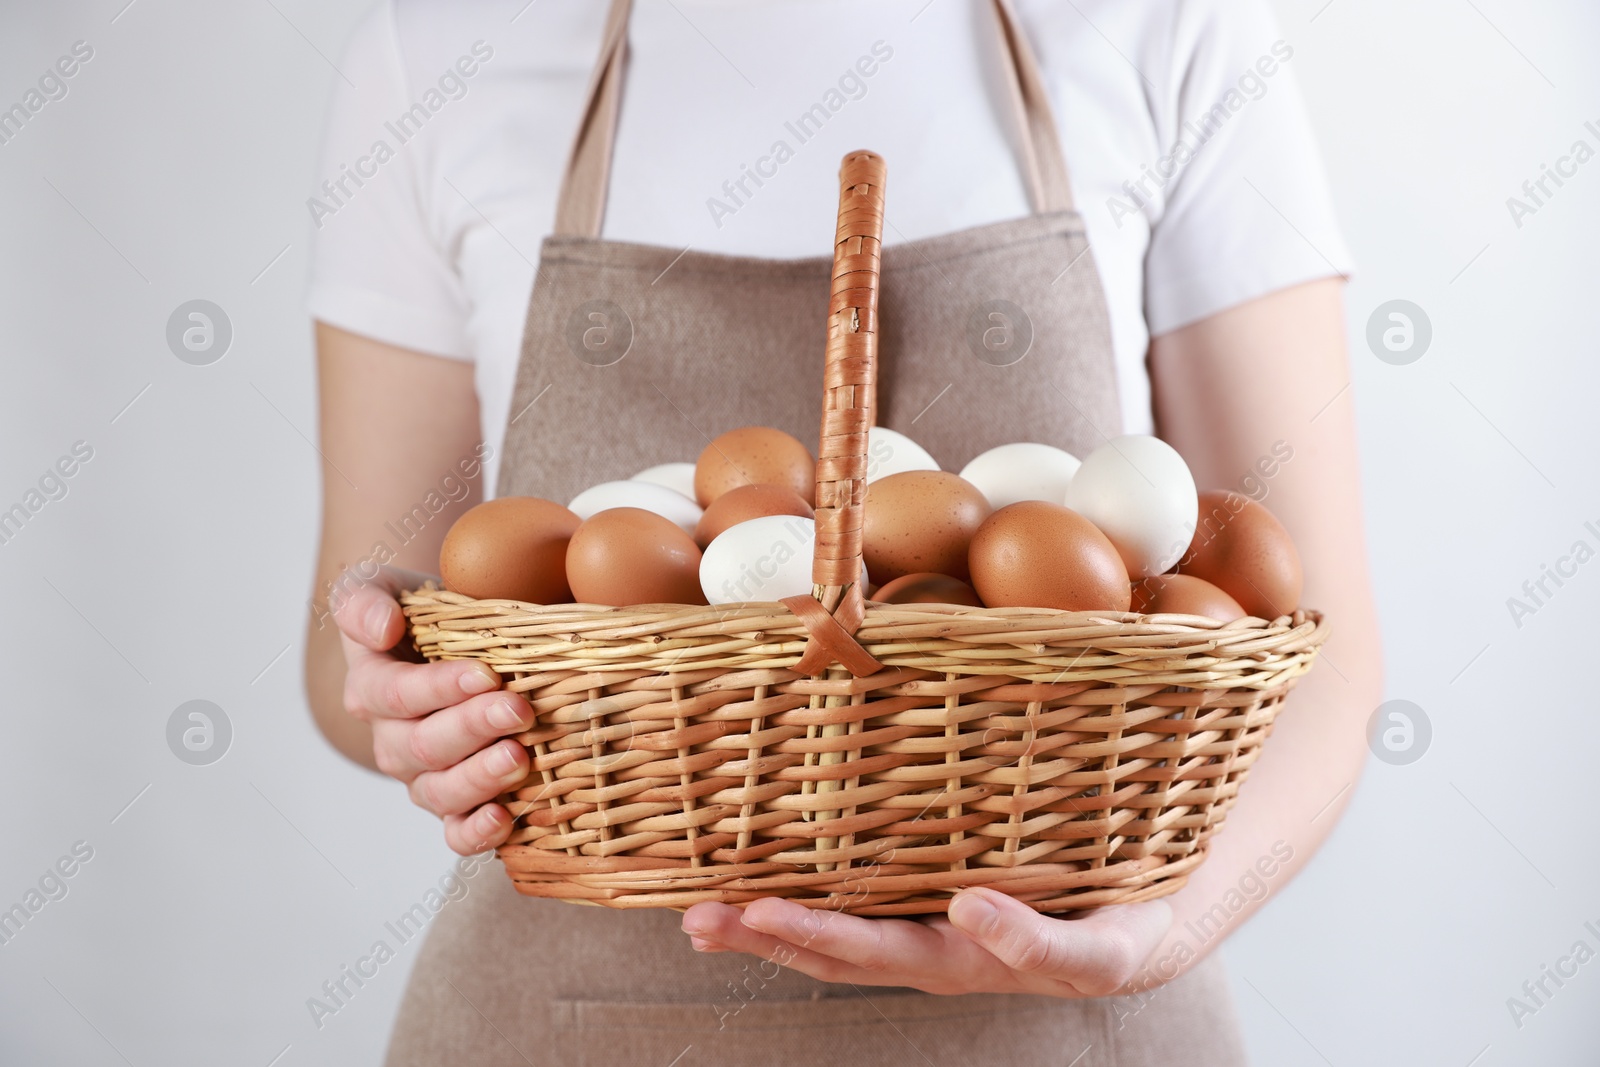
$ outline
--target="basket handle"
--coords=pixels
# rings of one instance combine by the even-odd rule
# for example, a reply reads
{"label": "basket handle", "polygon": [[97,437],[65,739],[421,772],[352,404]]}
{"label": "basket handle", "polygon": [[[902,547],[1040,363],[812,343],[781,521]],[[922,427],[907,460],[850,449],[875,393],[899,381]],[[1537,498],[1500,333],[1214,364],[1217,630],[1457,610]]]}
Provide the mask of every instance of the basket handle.
{"label": "basket handle", "polygon": [[811,675],[836,660],[858,676],[872,673],[881,666],[851,637],[864,616],[864,599],[860,584],[868,435],[874,412],[881,246],[884,215],[886,167],[883,158],[867,150],[846,154],[840,168],[840,192],[830,296],[819,456],[816,471],[816,534],[813,569],[814,596],[785,599],[810,630],[811,639],[796,671]]}

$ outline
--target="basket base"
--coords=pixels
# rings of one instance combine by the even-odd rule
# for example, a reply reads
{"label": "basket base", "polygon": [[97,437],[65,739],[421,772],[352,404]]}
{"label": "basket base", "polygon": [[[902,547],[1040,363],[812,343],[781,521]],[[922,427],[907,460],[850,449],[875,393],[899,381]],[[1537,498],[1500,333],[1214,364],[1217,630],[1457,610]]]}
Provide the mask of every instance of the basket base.
{"label": "basket base", "polygon": [[1009,868],[980,867],[942,872],[898,871],[888,865],[833,871],[758,872],[733,866],[574,873],[567,864],[542,862],[554,858],[526,846],[503,846],[497,851],[517,892],[527,896],[616,909],[660,908],[682,911],[699,902],[712,901],[739,906],[764,897],[782,897],[808,907],[864,916],[911,916],[944,914],[957,891],[979,885],[1003,892],[1043,913],[1055,914],[1161,898],[1177,891],[1206,856],[1204,843],[1182,856],[1153,856],[1076,869],[1064,865],[1040,864]]}

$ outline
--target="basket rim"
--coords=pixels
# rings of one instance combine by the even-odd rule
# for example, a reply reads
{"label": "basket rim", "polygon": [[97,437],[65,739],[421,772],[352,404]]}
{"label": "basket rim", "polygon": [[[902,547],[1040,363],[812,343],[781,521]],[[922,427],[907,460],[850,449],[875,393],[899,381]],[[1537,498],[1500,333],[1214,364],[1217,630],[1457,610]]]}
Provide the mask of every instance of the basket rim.
{"label": "basket rim", "polygon": [[[401,603],[419,605],[430,602],[475,607],[500,615],[555,617],[598,617],[622,614],[641,617],[683,616],[691,613],[721,617],[751,610],[792,615],[789,607],[778,601],[743,601],[712,605],[653,603],[619,606],[574,602],[544,605],[504,598],[475,598],[445,588],[433,578],[401,594]],[[1322,620],[1323,612],[1305,607],[1270,620],[1251,615],[1225,624],[1203,616],[1173,613],[1149,614],[1103,610],[1072,611],[1030,607],[985,607],[930,603],[896,604],[867,598],[868,609],[880,614],[889,611],[903,615],[1004,617],[1049,620],[1093,621],[1126,625],[1135,620],[1162,619],[1194,620],[1184,624],[1159,624],[1163,633],[1172,628],[1216,630],[1252,625],[1269,628],[1279,625],[1279,620]]]}
{"label": "basket rim", "polygon": [[[1063,611],[1016,607],[994,608],[931,604],[899,605],[867,600],[864,619],[855,637],[865,646],[882,642],[879,632],[892,627],[902,639],[954,639],[967,644],[986,634],[999,643],[1128,652],[1131,648],[1158,645],[1170,656],[1209,652],[1288,655],[1321,647],[1330,630],[1323,612],[1303,607],[1272,620],[1250,616],[1226,623],[1200,616],[1106,611]],[[712,606],[650,604],[620,607],[576,603],[541,605],[506,599],[476,599],[443,588],[431,580],[400,595],[403,611],[414,628],[424,622],[440,631],[466,634],[515,629],[519,637],[561,637],[572,643],[639,642],[669,630],[679,639],[720,639],[734,632],[776,638],[788,635],[803,639],[809,632],[787,605],[777,602],[741,602]]]}

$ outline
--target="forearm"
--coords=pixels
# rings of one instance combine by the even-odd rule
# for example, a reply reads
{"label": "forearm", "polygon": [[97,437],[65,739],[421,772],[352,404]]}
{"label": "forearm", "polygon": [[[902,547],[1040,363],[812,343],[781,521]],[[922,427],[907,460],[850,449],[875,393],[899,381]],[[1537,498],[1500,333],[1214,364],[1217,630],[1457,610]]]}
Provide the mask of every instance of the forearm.
{"label": "forearm", "polygon": [[1305,567],[1304,606],[1325,612],[1331,634],[1317,661],[1290,696],[1225,822],[1211,842],[1209,858],[1169,900],[1176,918],[1166,941],[1148,964],[1152,981],[1167,980],[1205,956],[1304,868],[1333,828],[1350,797],[1366,755],[1365,724],[1382,698],[1381,650],[1365,549],[1355,430],[1344,342],[1339,280],[1324,279],[1265,297],[1157,339],[1151,352],[1161,432],[1183,452],[1202,487],[1233,487],[1263,501],[1291,532]]}
{"label": "forearm", "polygon": [[1325,612],[1331,634],[1309,673],[1303,676],[1285,703],[1229,814],[1211,841],[1207,859],[1168,900],[1175,914],[1172,928],[1136,986],[1164,983],[1195,964],[1237,929],[1308,864],[1337,823],[1353,792],[1367,755],[1366,722],[1382,699],[1382,658],[1376,617],[1363,552],[1347,550],[1338,556],[1315,546],[1318,536],[1307,536],[1313,559],[1329,561],[1315,573],[1308,568],[1304,605]]}
{"label": "forearm", "polygon": [[328,603],[350,593],[347,567],[367,576],[376,564],[387,563],[429,574],[435,570],[445,532],[459,515],[481,499],[481,462],[490,452],[480,440],[472,365],[406,350],[318,323],[316,327],[319,377],[320,448],[328,464],[323,472],[322,527],[305,655],[307,699],[318,728],[336,749],[355,762],[375,770],[370,726],[345,712],[346,657]]}

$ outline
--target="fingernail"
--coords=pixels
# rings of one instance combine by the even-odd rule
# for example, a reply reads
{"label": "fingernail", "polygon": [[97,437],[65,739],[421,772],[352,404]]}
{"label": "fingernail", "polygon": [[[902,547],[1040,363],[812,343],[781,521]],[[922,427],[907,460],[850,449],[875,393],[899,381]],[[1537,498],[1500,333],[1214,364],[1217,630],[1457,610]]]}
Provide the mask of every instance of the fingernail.
{"label": "fingernail", "polygon": [[514,702],[508,699],[495,701],[488,711],[487,716],[491,725],[497,729],[503,731],[521,727],[524,721],[521,711]]}
{"label": "fingernail", "polygon": [[486,808],[479,811],[474,820],[474,826],[479,836],[479,841],[485,843],[497,832],[499,825],[499,819],[496,811],[491,808]]}
{"label": "fingernail", "polygon": [[973,893],[958,896],[951,904],[949,918],[952,923],[967,932],[975,934],[984,934],[998,921],[998,912],[995,906],[981,895]]}
{"label": "fingernail", "polygon": [[364,625],[367,635],[374,641],[381,641],[386,635],[390,614],[388,604],[378,603],[369,608],[364,617]]}
{"label": "fingernail", "polygon": [[508,744],[499,744],[489,759],[491,772],[504,780],[515,775],[520,777],[521,772],[517,755],[517,749]]}
{"label": "fingernail", "polygon": [[490,668],[475,664],[467,671],[460,675],[458,682],[461,689],[468,694],[478,694],[490,691],[496,688],[499,683],[498,676],[493,674]]}

